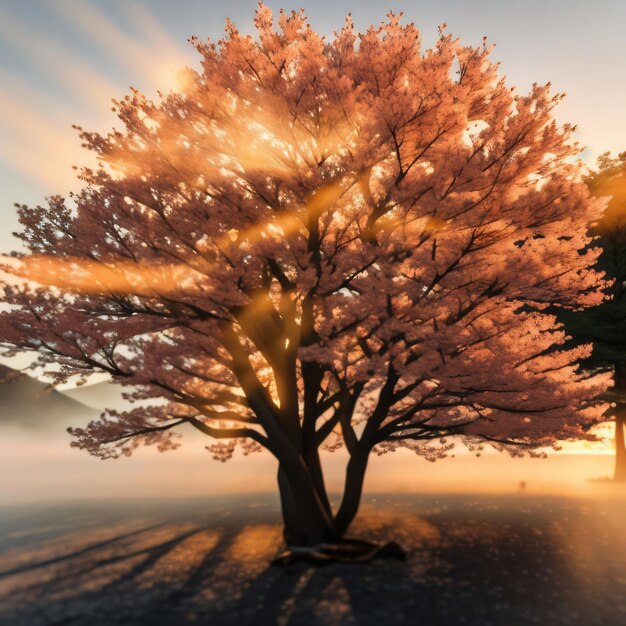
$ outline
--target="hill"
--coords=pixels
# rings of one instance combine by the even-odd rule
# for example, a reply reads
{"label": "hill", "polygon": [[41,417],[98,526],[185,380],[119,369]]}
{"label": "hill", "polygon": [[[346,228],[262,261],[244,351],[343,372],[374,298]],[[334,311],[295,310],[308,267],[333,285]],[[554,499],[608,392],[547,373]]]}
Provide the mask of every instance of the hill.
{"label": "hill", "polygon": [[5,366],[0,365],[0,426],[17,425],[29,428],[41,428],[49,425],[57,430],[59,426],[77,425],[97,416],[99,412],[94,408],[55,390],[39,380]]}
{"label": "hill", "polygon": [[89,407],[102,411],[108,408],[120,410],[126,409],[132,406],[129,402],[123,399],[122,394],[123,391],[129,391],[129,389],[124,389],[119,385],[105,381],[94,384],[89,384],[71,389],[66,389],[59,392],[66,397]]}

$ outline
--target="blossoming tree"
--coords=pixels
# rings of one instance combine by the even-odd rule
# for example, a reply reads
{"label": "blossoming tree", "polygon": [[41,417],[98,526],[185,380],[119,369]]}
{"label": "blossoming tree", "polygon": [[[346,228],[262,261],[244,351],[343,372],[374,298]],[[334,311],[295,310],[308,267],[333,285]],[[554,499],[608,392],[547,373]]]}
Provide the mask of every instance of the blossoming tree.
{"label": "blossoming tree", "polygon": [[[36,350],[40,364],[58,363],[52,374],[60,380],[101,370],[130,389],[130,398],[144,401],[126,412],[110,411],[84,428],[70,428],[76,446],[104,459],[128,455],[141,443],[168,450],[179,446],[177,428],[188,424],[216,441],[208,446],[217,460],[227,460],[238,445],[248,452],[265,448],[275,457],[287,545],[320,557],[363,557],[373,546],[343,538],[358,509],[369,455],[405,447],[434,460],[450,450],[449,436],[474,448],[483,442],[517,451],[583,436],[602,411],[592,399],[607,386],[606,378],[578,373],[576,363],[587,349],[563,350],[564,334],[545,306],[582,307],[597,303],[599,276],[588,268],[597,253],[583,253],[588,225],[599,212],[579,178],[570,126],[558,127],[551,114],[560,97],[549,95],[549,86],[534,86],[527,96],[516,95],[498,76],[487,46],[465,47],[442,30],[434,48],[422,52],[418,30],[391,13],[386,23],[357,36],[350,21],[328,42],[311,28],[302,13],[280,14],[276,30],[270,10],[261,4],[256,14],[257,39],[242,35],[228,22],[226,37],[216,44],[191,39],[202,58],[202,70],[186,71],[184,88],[151,101],[135,91],[115,105],[124,129],[105,135],[80,131],[87,148],[98,154],[100,166],[80,172],[86,186],[68,200],[51,196],[47,207],[19,207],[23,229],[19,236],[29,250],[7,267],[24,281],[6,287],[0,332],[8,351]],[[329,504],[319,450],[341,446],[348,451],[344,494],[336,510]]]}

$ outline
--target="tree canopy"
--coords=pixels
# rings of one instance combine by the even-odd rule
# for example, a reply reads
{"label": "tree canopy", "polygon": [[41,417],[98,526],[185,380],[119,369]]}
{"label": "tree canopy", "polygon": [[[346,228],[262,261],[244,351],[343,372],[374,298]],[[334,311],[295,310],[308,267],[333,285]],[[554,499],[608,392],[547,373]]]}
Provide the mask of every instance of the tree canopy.
{"label": "tree canopy", "polygon": [[[590,268],[598,253],[588,245],[587,227],[600,213],[580,177],[572,126],[558,126],[551,115],[561,97],[536,84],[528,95],[517,95],[499,75],[487,45],[465,46],[441,29],[436,45],[423,51],[418,29],[390,13],[387,22],[357,35],[350,20],[330,41],[313,31],[302,12],[280,13],[276,29],[270,10],[261,4],[255,16],[257,39],[243,35],[228,21],[225,38],[216,43],[191,39],[201,57],[201,71],[187,70],[184,90],[151,101],[135,90],[114,105],[123,128],[105,135],[80,130],[85,146],[99,156],[100,167],[80,170],[84,188],[67,199],[51,196],[47,206],[20,207],[21,239],[28,249],[9,270],[28,281],[5,287],[6,310],[0,317],[0,336],[10,351],[35,350],[41,364],[61,364],[54,374],[59,380],[97,370],[130,387],[132,399],[166,399],[124,412],[108,412],[85,428],[71,428],[75,445],[105,459],[131,453],[141,442],[165,450],[178,446],[176,427],[189,424],[217,441],[208,447],[220,461],[229,458],[238,444],[247,452],[265,448],[276,457],[288,542],[309,545],[344,532],[357,511],[368,455],[406,447],[433,460],[450,450],[445,438],[454,434],[471,448],[486,442],[519,450],[584,436],[604,408],[592,399],[607,386],[607,377],[578,371],[577,360],[588,355],[588,347],[564,348],[565,333],[545,307],[580,308],[600,303],[601,276]],[[337,512],[331,509],[324,485],[318,450],[347,447],[346,493]]]}

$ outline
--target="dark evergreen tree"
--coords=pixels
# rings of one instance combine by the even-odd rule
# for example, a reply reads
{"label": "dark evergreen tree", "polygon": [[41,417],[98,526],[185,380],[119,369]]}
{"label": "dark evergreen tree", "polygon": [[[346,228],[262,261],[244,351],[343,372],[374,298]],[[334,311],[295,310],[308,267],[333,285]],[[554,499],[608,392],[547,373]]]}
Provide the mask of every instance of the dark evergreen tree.
{"label": "dark evergreen tree", "polygon": [[575,343],[593,342],[592,356],[584,362],[588,369],[613,372],[615,386],[606,394],[612,405],[609,414],[615,421],[615,449],[616,453],[614,481],[626,481],[626,449],[624,431],[626,427],[626,151],[614,158],[607,152],[597,159],[598,168],[587,176],[585,180],[592,195],[597,198],[611,197],[602,218],[592,226],[590,233],[595,237],[591,245],[600,247],[602,251],[597,262],[597,268],[605,273],[607,284],[605,288],[606,300],[597,306],[576,312],[569,310],[559,313]]}

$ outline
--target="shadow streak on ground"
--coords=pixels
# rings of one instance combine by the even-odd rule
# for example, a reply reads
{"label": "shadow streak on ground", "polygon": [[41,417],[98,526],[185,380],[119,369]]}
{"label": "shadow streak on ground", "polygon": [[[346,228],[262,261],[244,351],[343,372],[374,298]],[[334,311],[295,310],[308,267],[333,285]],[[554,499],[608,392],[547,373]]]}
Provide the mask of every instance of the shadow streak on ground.
{"label": "shadow streak on ground", "polygon": [[76,559],[90,552],[92,552],[123,540],[154,529],[163,524],[156,524],[151,526],[120,535],[85,547],[70,553],[56,556],[50,558],[39,562],[29,563],[6,570],[0,571],[0,578],[11,576],[62,562]]}
{"label": "shadow streak on ground", "polygon": [[105,514],[100,527],[78,527],[55,538],[20,547],[20,564],[6,567],[15,555],[10,550],[0,555],[0,623],[7,626],[123,625],[180,626],[211,624],[306,626],[333,624],[527,624],[536,621],[554,624],[592,624],[623,623],[626,613],[625,541],[614,543],[620,524],[610,515],[598,519],[598,512],[579,502],[545,498],[445,497],[424,496],[405,498],[393,496],[366,507],[354,533],[376,539],[397,539],[409,550],[407,563],[383,560],[360,565],[333,564],[322,569],[299,563],[284,569],[267,565],[281,547],[277,511],[252,500],[233,504],[235,516],[225,510],[203,515],[194,510],[134,527],[132,517],[108,525]]}

